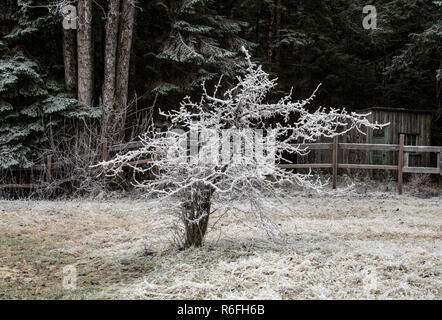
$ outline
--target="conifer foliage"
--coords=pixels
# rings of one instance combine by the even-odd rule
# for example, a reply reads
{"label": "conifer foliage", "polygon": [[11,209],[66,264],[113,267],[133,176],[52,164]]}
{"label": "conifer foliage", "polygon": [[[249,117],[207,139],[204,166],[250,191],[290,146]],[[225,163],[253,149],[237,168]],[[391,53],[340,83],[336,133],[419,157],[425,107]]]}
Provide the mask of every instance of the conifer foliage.
{"label": "conifer foliage", "polygon": [[242,46],[250,47],[254,45],[240,36],[241,32],[248,26],[248,22],[226,17],[223,13],[223,2],[211,0],[202,0],[166,1],[160,0],[152,2],[151,13],[158,14],[158,24],[151,24],[149,27],[156,31],[162,32],[163,36],[155,39],[156,45],[154,50],[146,53],[154,72],[158,77],[152,86],[153,92],[163,95],[172,94],[188,94],[200,89],[201,82],[216,79],[221,75],[233,78],[241,71],[245,69],[244,63],[238,54]]}
{"label": "conifer foliage", "polygon": [[14,166],[26,168],[34,165],[49,147],[48,142],[56,130],[61,128],[64,120],[71,118],[77,118],[88,114],[81,111],[80,106],[75,98],[67,93],[62,82],[57,76],[56,67],[46,66],[47,60],[41,51],[51,52],[50,44],[42,44],[43,37],[52,35],[59,21],[59,17],[53,15],[46,9],[40,10],[36,8],[39,3],[33,0],[16,2],[11,0],[1,19],[5,22],[3,26],[6,34],[0,44],[0,50],[2,54],[0,61],[0,168],[6,169]]}

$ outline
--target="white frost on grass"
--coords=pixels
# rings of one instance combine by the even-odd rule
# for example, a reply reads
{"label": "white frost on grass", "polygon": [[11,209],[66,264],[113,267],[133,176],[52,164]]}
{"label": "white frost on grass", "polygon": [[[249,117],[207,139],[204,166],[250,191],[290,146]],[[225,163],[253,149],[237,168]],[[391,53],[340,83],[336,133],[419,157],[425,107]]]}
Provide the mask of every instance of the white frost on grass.
{"label": "white frost on grass", "polygon": [[212,299],[344,299],[366,298],[405,299],[422,298],[435,299],[440,298],[440,271],[436,271],[435,264],[441,257],[434,252],[429,252],[421,256],[421,251],[402,250],[400,246],[390,246],[364,241],[353,241],[347,244],[340,241],[311,241],[307,243],[303,241],[287,244],[276,249],[255,248],[251,243],[249,249],[243,249],[241,245],[229,245],[225,243],[212,251],[206,247],[202,250],[193,250],[163,259],[157,270],[140,281],[120,291],[119,298],[157,299],[165,296],[169,298]]}
{"label": "white frost on grass", "polygon": [[[177,251],[165,240],[168,236],[163,216],[148,211],[145,201],[124,199],[117,201],[80,201],[64,202],[0,201],[0,233],[23,232],[44,238],[56,236],[60,240],[56,250],[83,254],[82,263],[93,263],[98,256],[115,264],[122,259],[128,259],[130,268],[131,258],[137,257],[137,262],[152,266],[129,282],[117,283],[103,289],[99,294],[93,293],[90,298],[185,299],[426,299],[441,299],[442,271],[442,197],[424,199],[383,193],[371,193],[370,195],[322,196],[301,194],[290,204],[296,211],[274,216],[274,222],[280,225],[283,237],[277,242],[269,241],[263,231],[248,228],[232,219],[221,218],[216,230],[208,235],[207,242],[202,248]],[[141,258],[146,240],[158,253]]]}
{"label": "white frost on grass", "polygon": [[442,250],[441,231],[442,214],[439,201],[419,202],[419,206],[415,206],[416,199],[403,197],[391,201],[377,200],[353,202],[349,205],[340,198],[326,198],[308,199],[300,197],[299,202],[303,203],[304,215],[280,216],[276,218],[286,236],[281,243],[267,242],[264,235],[236,224],[227,224],[220,242],[214,235],[210,236],[205,247],[200,250],[194,249],[158,258],[157,269],[142,280],[122,289],[118,295],[122,298],[157,299],[166,298],[207,299],[401,299],[440,299]]}

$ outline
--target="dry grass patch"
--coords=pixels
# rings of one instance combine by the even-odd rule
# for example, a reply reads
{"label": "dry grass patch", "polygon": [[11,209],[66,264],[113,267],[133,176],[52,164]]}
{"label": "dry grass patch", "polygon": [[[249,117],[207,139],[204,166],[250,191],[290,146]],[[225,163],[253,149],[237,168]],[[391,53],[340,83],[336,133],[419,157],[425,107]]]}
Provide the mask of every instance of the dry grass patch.
{"label": "dry grass patch", "polygon": [[[203,248],[178,251],[166,241],[164,218],[148,211],[146,203],[139,200],[62,202],[0,201],[0,298],[62,299],[95,298],[180,299],[305,299],[332,298],[441,299],[442,213],[442,197],[425,199],[379,193],[368,195],[324,196],[300,195],[289,205],[297,211],[278,215],[275,220],[281,227],[282,238],[271,242],[263,232],[250,229],[236,221],[221,218],[218,230],[209,234],[206,244]],[[76,266],[78,274],[78,290],[62,289],[63,268],[66,264]],[[145,253],[146,242],[154,251]]]}

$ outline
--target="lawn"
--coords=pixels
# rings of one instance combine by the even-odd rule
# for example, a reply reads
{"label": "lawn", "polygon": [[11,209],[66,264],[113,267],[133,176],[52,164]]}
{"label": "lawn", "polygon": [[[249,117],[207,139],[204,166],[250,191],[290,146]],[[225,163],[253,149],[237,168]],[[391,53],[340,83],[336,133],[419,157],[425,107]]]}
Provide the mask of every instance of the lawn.
{"label": "lawn", "polygon": [[[151,212],[144,200],[121,199],[117,200],[35,201],[0,201],[0,299],[267,299],[441,299],[442,213],[442,196],[427,199],[377,192],[366,195],[318,195],[301,192],[288,204],[294,211],[275,215],[275,222],[280,225],[281,237],[271,240],[263,232],[226,218],[221,218],[216,230],[210,233],[204,246],[199,249],[177,250],[169,240],[164,217]],[[77,289],[63,289],[63,268],[68,265],[74,266],[77,271]]]}

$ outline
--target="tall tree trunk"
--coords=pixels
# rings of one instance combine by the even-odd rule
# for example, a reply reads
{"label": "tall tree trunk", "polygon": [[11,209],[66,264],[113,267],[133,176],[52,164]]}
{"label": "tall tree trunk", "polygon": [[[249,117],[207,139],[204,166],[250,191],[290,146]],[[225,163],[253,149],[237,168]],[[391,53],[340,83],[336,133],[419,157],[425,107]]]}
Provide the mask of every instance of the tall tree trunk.
{"label": "tall tree trunk", "polygon": [[77,86],[76,51],[75,34],[74,30],[62,28],[63,55],[64,63],[64,70],[65,84],[66,88],[70,91],[75,91]]}
{"label": "tall tree trunk", "polygon": [[120,20],[118,46],[117,51],[116,85],[115,89],[117,102],[119,110],[119,117],[117,126],[118,136],[119,134],[118,140],[121,141],[124,139],[127,102],[128,98],[129,75],[129,71],[133,34],[135,18],[135,0],[122,0],[121,16]]}
{"label": "tall tree trunk", "polygon": [[121,16],[120,25],[118,46],[117,65],[116,93],[117,102],[120,108],[126,108],[128,95],[129,71],[129,67],[131,52],[135,14],[135,0],[123,0],[121,12]]}
{"label": "tall tree trunk", "polygon": [[92,28],[92,0],[78,0],[77,48],[78,52],[78,101],[85,106],[91,107],[93,104],[93,51]]}
{"label": "tall tree trunk", "polygon": [[114,105],[115,97],[116,66],[117,57],[118,29],[120,10],[120,0],[110,0],[109,5],[108,16],[106,24],[105,37],[105,58],[103,90],[102,97],[104,106],[111,107]]}
{"label": "tall tree trunk", "polygon": [[281,37],[280,35],[281,25],[282,5],[281,0],[278,0],[276,10],[276,43],[278,44],[277,46],[275,60],[279,65],[281,61],[281,47],[279,41],[280,43]]}
{"label": "tall tree trunk", "polygon": [[273,55],[274,34],[275,14],[275,6],[272,2],[269,6],[269,12],[270,14],[269,19],[268,40],[267,56],[269,67],[269,71],[272,71]]}

